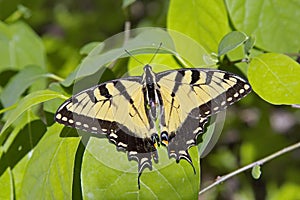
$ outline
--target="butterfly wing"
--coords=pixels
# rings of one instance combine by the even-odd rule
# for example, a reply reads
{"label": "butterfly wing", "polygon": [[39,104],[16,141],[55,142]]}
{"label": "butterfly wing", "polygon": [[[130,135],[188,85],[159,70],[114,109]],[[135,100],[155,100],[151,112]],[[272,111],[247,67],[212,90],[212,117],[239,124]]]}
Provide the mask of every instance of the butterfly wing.
{"label": "butterfly wing", "polygon": [[157,158],[156,150],[152,141],[149,135],[151,127],[148,121],[148,109],[144,109],[144,94],[142,88],[140,77],[129,77],[122,79],[118,79],[101,84],[81,92],[73,96],[62,104],[58,109],[55,116],[56,121],[67,126],[98,134],[105,134],[111,142],[115,144],[119,150],[123,150],[128,151],[128,160],[137,160],[138,164],[139,172],[142,172],[145,167],[152,168],[151,157]]}
{"label": "butterfly wing", "polygon": [[198,134],[203,133],[204,125],[208,122],[208,117],[219,112],[248,94],[251,90],[250,85],[243,79],[233,74],[219,70],[207,69],[182,69],[178,70],[167,71],[157,74],[157,83],[160,89],[161,99],[163,107],[161,117],[161,131],[168,133],[168,147],[169,157],[174,157],[178,163],[180,159],[185,159],[192,164],[192,161],[188,153],[188,149],[192,146],[196,145],[196,141]]}
{"label": "butterfly wing", "polygon": [[[151,159],[158,161],[157,151],[151,138],[154,128],[154,124],[150,115],[150,111],[146,102],[147,95],[143,86],[143,82],[142,77],[130,77],[122,79],[118,79],[101,84],[81,92],[75,95],[63,103],[58,109],[55,115],[55,120],[61,124],[94,133],[99,134],[105,134],[111,142],[117,146],[117,149],[128,151],[128,160],[137,160],[138,164],[139,177],[144,169],[148,167],[151,171],[152,167]],[[224,109],[240,99],[251,91],[251,87],[246,81],[235,75],[230,73],[217,70],[205,69],[183,69],[159,73],[156,75],[157,91],[160,109],[160,126],[161,138],[164,142],[166,133],[167,137],[169,157],[174,157],[178,163],[181,158],[193,163],[188,153],[188,149],[192,146],[196,144],[196,139],[199,134],[203,133],[204,125],[208,122],[208,117]]]}

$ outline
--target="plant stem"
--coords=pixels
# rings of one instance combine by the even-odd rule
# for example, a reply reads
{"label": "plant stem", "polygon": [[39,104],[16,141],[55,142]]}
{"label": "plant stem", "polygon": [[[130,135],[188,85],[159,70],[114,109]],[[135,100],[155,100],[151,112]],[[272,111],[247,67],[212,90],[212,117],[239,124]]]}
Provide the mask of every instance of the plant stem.
{"label": "plant stem", "polygon": [[50,78],[57,81],[62,82],[64,79],[56,75],[51,73],[48,73],[42,76],[49,78]]}
{"label": "plant stem", "polygon": [[300,142],[297,143],[292,145],[291,145],[280,150],[264,158],[252,163],[245,166],[228,174],[217,178],[217,180],[213,183],[201,190],[200,189],[199,195],[200,195],[217,185],[238,174],[251,168],[258,165],[262,165],[267,162],[273,159],[286,153],[296,149],[300,147]]}

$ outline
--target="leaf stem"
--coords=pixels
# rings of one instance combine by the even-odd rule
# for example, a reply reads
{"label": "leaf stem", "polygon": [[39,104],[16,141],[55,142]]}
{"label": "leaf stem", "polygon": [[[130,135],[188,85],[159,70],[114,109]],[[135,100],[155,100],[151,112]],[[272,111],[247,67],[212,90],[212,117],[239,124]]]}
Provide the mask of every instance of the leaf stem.
{"label": "leaf stem", "polygon": [[49,78],[50,78],[57,81],[62,82],[64,79],[56,75],[51,73],[46,73],[48,74],[44,74],[43,76]]}
{"label": "leaf stem", "polygon": [[213,183],[201,190],[200,189],[199,195],[200,195],[217,185],[238,174],[251,168],[252,168],[257,165],[262,165],[267,162],[286,153],[296,149],[300,147],[300,142],[294,144],[284,148],[264,158],[252,163],[245,166],[228,174],[217,178],[217,180]]}

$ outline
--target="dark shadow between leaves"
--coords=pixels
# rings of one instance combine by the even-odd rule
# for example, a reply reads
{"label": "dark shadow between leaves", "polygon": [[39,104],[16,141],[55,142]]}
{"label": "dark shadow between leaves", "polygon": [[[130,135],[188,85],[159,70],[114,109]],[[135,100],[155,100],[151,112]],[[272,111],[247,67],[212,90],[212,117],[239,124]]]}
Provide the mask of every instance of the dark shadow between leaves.
{"label": "dark shadow between leaves", "polygon": [[85,145],[81,141],[79,144],[75,157],[75,160],[73,172],[73,176],[72,193],[72,198],[76,200],[82,200],[82,191],[81,178],[81,174],[82,162],[85,149]]}
{"label": "dark shadow between leaves", "polygon": [[0,160],[1,165],[0,166],[0,176],[1,176],[9,166],[12,170],[22,158],[27,155],[27,153],[33,149],[35,147],[47,130],[43,122],[39,120],[35,120],[37,121],[33,121],[25,126],[18,134],[12,143],[7,151],[3,155]]}

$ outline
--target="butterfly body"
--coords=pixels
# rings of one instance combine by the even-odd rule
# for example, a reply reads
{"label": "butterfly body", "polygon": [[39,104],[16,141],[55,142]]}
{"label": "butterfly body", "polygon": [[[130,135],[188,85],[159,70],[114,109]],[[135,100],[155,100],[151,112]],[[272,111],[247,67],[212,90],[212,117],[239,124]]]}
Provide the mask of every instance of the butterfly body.
{"label": "butterfly body", "polygon": [[116,145],[118,149],[128,151],[128,160],[136,160],[138,163],[139,178],[145,168],[152,169],[152,158],[155,162],[159,161],[156,149],[159,144],[167,146],[169,157],[174,157],[178,163],[182,158],[193,164],[188,152],[189,147],[196,145],[196,140],[198,135],[204,132],[204,125],[208,122],[208,117],[219,112],[248,94],[251,90],[250,85],[243,79],[233,74],[219,70],[207,69],[187,69],[171,70],[155,74],[149,64],[144,67],[144,74],[140,77],[130,77],[109,81],[80,92],[69,99],[59,107],[55,116],[56,121],[65,125],[75,128],[98,134],[105,134],[110,141]]}

